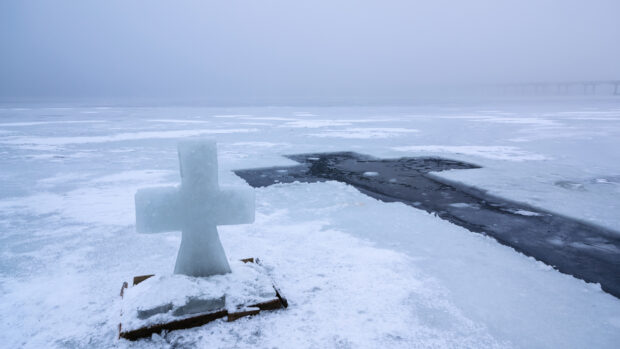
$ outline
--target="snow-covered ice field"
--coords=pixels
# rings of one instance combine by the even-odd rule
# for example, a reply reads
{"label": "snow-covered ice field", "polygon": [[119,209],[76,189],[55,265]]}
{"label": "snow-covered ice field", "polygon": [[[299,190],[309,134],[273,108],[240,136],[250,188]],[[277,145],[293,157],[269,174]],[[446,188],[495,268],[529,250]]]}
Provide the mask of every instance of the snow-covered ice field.
{"label": "snow-covered ice field", "polygon": [[256,190],[256,223],[218,228],[229,259],[260,256],[290,301],[290,308],[231,323],[221,321],[136,342],[117,341],[121,284],[135,275],[172,273],[181,233],[142,235],[135,232],[134,193],[139,188],[180,183],[175,142],[186,137],[211,137],[218,141],[221,184],[244,184],[229,170],[296,164],[280,155],[317,152],[351,151],[383,158],[435,155],[481,165],[480,169],[440,172],[438,176],[484,189],[493,194],[620,231],[620,99],[532,101],[526,103],[444,104],[403,107],[122,108],[118,107],[30,108],[4,106],[0,113],[0,348],[177,347],[340,348],[514,347],[615,348],[620,342],[620,300],[600,290],[599,286],[578,280],[487,238],[404,204],[379,202],[340,182],[282,184]]}

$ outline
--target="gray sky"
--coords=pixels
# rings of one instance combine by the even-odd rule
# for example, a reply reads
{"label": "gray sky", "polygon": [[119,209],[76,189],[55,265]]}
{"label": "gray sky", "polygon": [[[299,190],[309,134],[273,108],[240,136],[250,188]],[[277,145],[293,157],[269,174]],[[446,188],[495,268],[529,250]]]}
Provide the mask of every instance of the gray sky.
{"label": "gray sky", "polygon": [[128,99],[197,100],[216,103],[277,102],[297,101],[318,102],[334,99],[355,100],[388,97],[404,98],[437,86],[506,82],[559,81],[589,79],[620,79],[620,1],[616,0],[490,0],[418,1],[410,0],[342,1],[338,0],[236,1],[126,1],[2,0],[0,6],[0,99],[22,98],[37,99]]}

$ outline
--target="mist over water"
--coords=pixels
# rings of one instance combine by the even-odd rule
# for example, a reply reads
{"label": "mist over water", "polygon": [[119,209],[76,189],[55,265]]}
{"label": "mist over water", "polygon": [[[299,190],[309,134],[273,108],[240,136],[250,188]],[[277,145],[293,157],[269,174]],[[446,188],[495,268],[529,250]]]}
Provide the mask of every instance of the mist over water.
{"label": "mist over water", "polygon": [[0,6],[0,101],[149,101],[159,103],[196,102],[208,104],[340,104],[408,102],[411,98],[469,93],[476,87],[495,84],[620,79],[620,2],[614,0],[578,1],[497,1],[487,0],[418,2],[401,0],[387,1],[275,1],[103,1],[3,1]]}

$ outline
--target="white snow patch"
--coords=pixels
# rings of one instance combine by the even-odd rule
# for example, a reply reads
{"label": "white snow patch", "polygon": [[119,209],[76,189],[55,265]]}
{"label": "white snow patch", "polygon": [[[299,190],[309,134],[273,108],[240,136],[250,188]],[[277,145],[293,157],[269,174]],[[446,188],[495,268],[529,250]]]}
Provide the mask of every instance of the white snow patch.
{"label": "white snow patch", "polygon": [[58,161],[64,161],[64,159],[72,158],[73,159],[87,158],[97,156],[98,154],[91,152],[74,152],[70,153],[56,153],[40,154],[28,155],[24,158],[31,159],[39,160]]}
{"label": "white snow patch", "polygon": [[541,216],[543,215],[539,213],[526,210],[519,209],[519,210],[512,211],[512,213],[521,215],[526,216]]}
{"label": "white snow patch", "polygon": [[495,160],[522,161],[530,160],[534,161],[547,160],[550,159],[544,155],[527,152],[517,147],[509,146],[460,146],[438,145],[424,145],[422,146],[408,146],[392,147],[391,149],[402,152],[419,152],[442,153],[451,153],[481,157]]}
{"label": "white snow patch", "polygon": [[23,150],[40,151],[56,151],[63,150],[64,148],[60,146],[56,145],[42,144],[24,144],[22,145],[17,145],[13,147],[19,149]]}
{"label": "white snow patch", "polygon": [[207,124],[211,122],[205,120],[185,119],[147,119],[146,121],[150,122],[165,123],[169,123],[188,124]]}
{"label": "white snow patch", "polygon": [[235,142],[230,144],[222,143],[225,145],[236,146],[234,147],[252,148],[256,147],[263,148],[273,148],[277,147],[281,148],[282,147],[290,146],[290,144],[289,143],[267,142]]}
{"label": "white snow patch", "polygon": [[[171,184],[162,180],[169,175],[170,171],[157,171],[146,170],[142,171],[130,171],[96,178],[90,181],[91,185],[86,186],[61,194],[49,192],[43,192],[25,197],[0,199],[0,210],[12,215],[21,215],[26,214],[39,216],[53,214],[62,219],[68,219],[73,222],[126,226],[135,224],[134,196],[137,189],[144,187]],[[58,183],[57,175],[50,181]]]}
{"label": "white snow patch", "polygon": [[213,115],[213,117],[218,118],[241,118],[250,117],[253,115],[247,114],[223,114],[219,115]]}
{"label": "white snow patch", "polygon": [[37,185],[46,186],[54,186],[59,184],[70,183],[74,183],[84,181],[86,180],[91,176],[87,173],[81,172],[83,173],[58,173],[57,175],[41,179],[37,181]]}
{"label": "white snow patch", "polygon": [[240,133],[256,132],[259,130],[251,128],[249,129],[240,128],[235,129],[202,129],[162,131],[152,131],[125,133],[101,136],[87,136],[65,137],[36,137],[32,136],[16,137],[11,137],[6,140],[1,141],[0,143],[20,145],[26,144],[31,145],[60,145],[75,144],[115,142],[132,140],[155,139],[178,138],[197,136],[202,135],[217,134]]}
{"label": "white snow patch", "polygon": [[479,208],[475,205],[474,205],[466,203],[453,203],[448,206],[451,206],[457,208]]}
{"label": "white snow patch", "polygon": [[243,118],[245,119],[256,120],[275,121],[293,121],[297,120],[297,119],[285,117],[267,117],[251,116],[247,116]]}
{"label": "white snow patch", "polygon": [[311,136],[325,138],[334,138],[357,139],[387,138],[397,137],[406,134],[420,132],[416,129],[404,128],[346,128],[348,129],[336,130],[327,130],[322,133],[316,133],[308,134]]}
{"label": "white snow patch", "polygon": [[472,121],[481,122],[503,123],[510,124],[527,124],[532,125],[551,126],[560,124],[557,121],[545,119],[528,117],[481,117]]}
{"label": "white snow patch", "polygon": [[277,127],[303,128],[317,128],[339,126],[347,126],[352,124],[344,121],[328,120],[297,120],[295,121],[290,121],[283,124]]}
{"label": "white snow patch", "polygon": [[35,126],[55,124],[79,124],[100,123],[104,123],[107,121],[103,120],[62,120],[57,121],[44,121],[22,122],[4,123],[0,123],[0,127],[16,127]]}
{"label": "white snow patch", "polygon": [[134,182],[139,183],[143,181],[149,182],[158,181],[174,173],[173,171],[165,170],[133,170],[131,171],[126,171],[103,176],[96,178],[91,181],[93,183],[115,183],[120,184],[124,182]]}

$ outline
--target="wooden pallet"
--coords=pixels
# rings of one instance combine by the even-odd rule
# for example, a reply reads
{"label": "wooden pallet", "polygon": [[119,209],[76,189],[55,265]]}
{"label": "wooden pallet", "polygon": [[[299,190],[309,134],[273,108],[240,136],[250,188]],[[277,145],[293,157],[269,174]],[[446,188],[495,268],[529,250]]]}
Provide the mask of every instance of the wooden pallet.
{"label": "wooden pallet", "polygon": [[[193,316],[169,322],[143,327],[136,329],[127,331],[123,331],[121,322],[118,327],[119,333],[119,339],[122,338],[130,340],[135,340],[146,337],[150,337],[154,333],[160,333],[163,331],[169,331],[190,328],[200,326],[215,320],[226,317],[229,323],[243,317],[257,315],[261,311],[275,310],[288,307],[288,302],[278,287],[272,281],[273,287],[277,296],[267,301],[255,304],[241,304],[236,307],[239,311],[230,312],[223,308],[211,312],[195,314]],[[153,274],[147,275],[137,276],[133,278],[133,284],[134,286],[155,275]],[[241,260],[245,263],[252,263],[261,264],[258,259],[250,258]],[[125,289],[128,289],[128,283],[124,281],[120,293],[122,299]]]}

